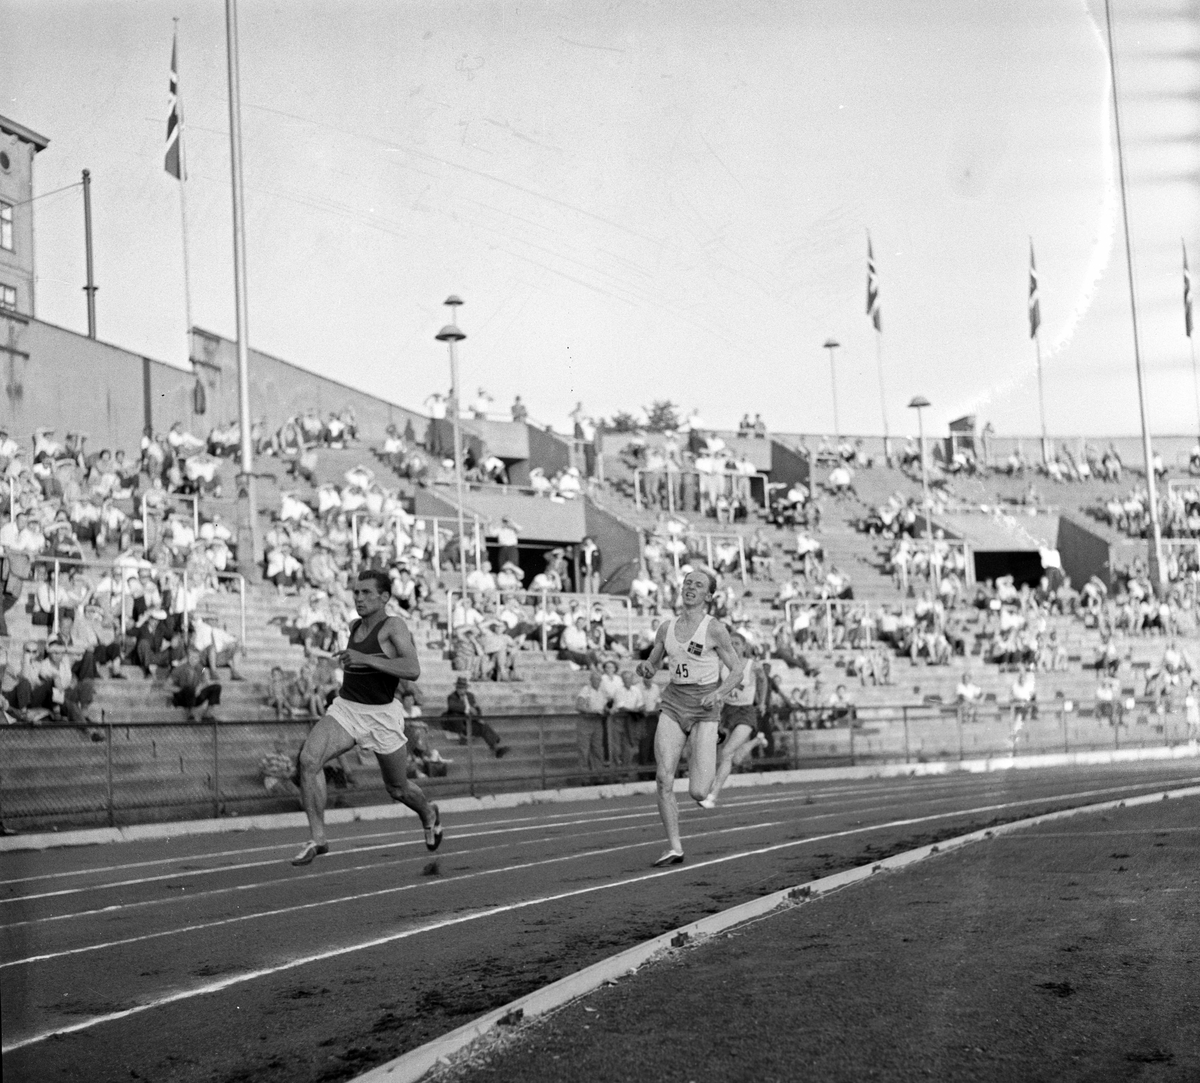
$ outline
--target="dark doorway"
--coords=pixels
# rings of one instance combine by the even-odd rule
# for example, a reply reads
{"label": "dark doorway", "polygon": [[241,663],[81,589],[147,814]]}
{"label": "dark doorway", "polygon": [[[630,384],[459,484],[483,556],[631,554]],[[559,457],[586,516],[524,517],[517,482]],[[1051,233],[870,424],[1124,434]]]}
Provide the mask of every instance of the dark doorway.
{"label": "dark doorway", "polygon": [[1039,553],[1035,551],[975,551],[973,555],[976,582],[981,583],[1008,575],[1013,577],[1015,585],[1020,586],[1024,584],[1036,586],[1044,573]]}
{"label": "dark doorway", "polygon": [[[524,575],[524,583],[528,586],[536,575],[544,571],[546,567],[546,556],[552,549],[561,548],[567,552],[569,558],[572,547],[569,543],[550,541],[528,540],[522,537],[518,544],[518,560]],[[498,555],[500,550],[493,540],[487,540],[484,557],[492,564],[493,571],[499,571]],[[563,585],[566,592],[574,592],[576,588],[573,579],[574,572],[573,561],[568,558],[568,575]]]}

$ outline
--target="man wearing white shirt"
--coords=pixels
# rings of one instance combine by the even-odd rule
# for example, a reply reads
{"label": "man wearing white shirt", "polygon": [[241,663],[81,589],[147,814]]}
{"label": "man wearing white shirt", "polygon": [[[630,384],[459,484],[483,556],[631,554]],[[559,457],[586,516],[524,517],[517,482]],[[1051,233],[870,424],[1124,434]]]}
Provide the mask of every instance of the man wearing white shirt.
{"label": "man wearing white shirt", "polygon": [[630,670],[620,674],[620,685],[613,690],[611,699],[612,713],[611,727],[613,762],[615,766],[627,766],[635,763],[641,739],[644,702],[641,685],[636,674]]}

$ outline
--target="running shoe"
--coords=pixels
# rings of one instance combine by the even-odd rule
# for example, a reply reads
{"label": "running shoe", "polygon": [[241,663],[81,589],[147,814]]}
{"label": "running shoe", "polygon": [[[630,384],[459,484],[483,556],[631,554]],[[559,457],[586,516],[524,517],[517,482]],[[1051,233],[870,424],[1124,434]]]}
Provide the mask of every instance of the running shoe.
{"label": "running shoe", "polygon": [[424,826],[425,843],[429,851],[436,851],[441,843],[443,835],[443,830],[440,819],[440,810],[435,803],[432,807],[434,812],[434,819],[432,824]]}
{"label": "running shoe", "polygon": [[679,865],[683,864],[685,859],[683,852],[671,849],[669,849],[655,861],[652,863],[652,867],[663,867]]}
{"label": "running shoe", "polygon": [[707,810],[713,810],[716,806],[716,795],[711,793],[697,802],[700,807]]}
{"label": "running shoe", "polygon": [[327,854],[329,850],[328,843],[323,843],[319,844],[313,841],[309,841],[302,849],[291,861],[291,864],[295,866],[301,866],[310,864],[316,857]]}

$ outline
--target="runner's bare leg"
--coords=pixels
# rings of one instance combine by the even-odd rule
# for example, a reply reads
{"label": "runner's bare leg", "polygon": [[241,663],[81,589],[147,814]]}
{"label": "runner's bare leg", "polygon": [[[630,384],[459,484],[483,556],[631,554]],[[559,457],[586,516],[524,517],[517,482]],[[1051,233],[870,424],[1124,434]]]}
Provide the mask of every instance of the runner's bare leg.
{"label": "runner's bare leg", "polygon": [[697,802],[703,800],[712,788],[716,771],[718,722],[696,722],[689,737],[689,795]]}
{"label": "runner's bare leg", "polygon": [[679,853],[683,852],[679,830],[679,816],[673,786],[680,758],[687,739],[679,724],[664,710],[660,715],[655,734],[656,786],[657,803],[670,848]]}
{"label": "runner's bare leg", "polygon": [[323,815],[326,804],[326,788],[323,770],[325,764],[354,747],[355,742],[339,723],[326,714],[313,726],[300,753],[299,764],[300,785],[303,805],[309,823],[311,840],[318,845],[326,845]]}
{"label": "runner's bare leg", "polygon": [[382,776],[389,796],[414,811],[420,818],[423,826],[432,826],[435,816],[432,806],[420,788],[407,777],[407,744],[394,752],[387,754],[376,753]]}
{"label": "runner's bare leg", "polygon": [[710,793],[714,799],[718,796],[729,776],[733,767],[738,761],[738,754],[749,741],[754,731],[748,726],[738,724],[734,729],[733,733],[729,735],[721,749],[717,771]]}

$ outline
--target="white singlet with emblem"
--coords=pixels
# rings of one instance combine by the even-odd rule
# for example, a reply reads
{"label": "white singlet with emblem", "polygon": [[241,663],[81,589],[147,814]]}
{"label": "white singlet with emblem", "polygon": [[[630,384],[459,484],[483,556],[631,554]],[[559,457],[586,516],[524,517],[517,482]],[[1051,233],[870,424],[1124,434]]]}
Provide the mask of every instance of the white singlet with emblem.
{"label": "white singlet with emblem", "polygon": [[714,685],[720,682],[720,662],[715,650],[707,642],[707,631],[711,616],[705,615],[687,642],[680,642],[675,635],[678,617],[672,618],[667,628],[665,646],[671,683],[686,685]]}
{"label": "white singlet with emblem", "polygon": [[[755,702],[757,683],[757,669],[759,665],[756,659],[746,658],[740,683],[725,698],[724,702],[729,705],[738,706],[752,706]],[[722,665],[722,681],[728,673]]]}

